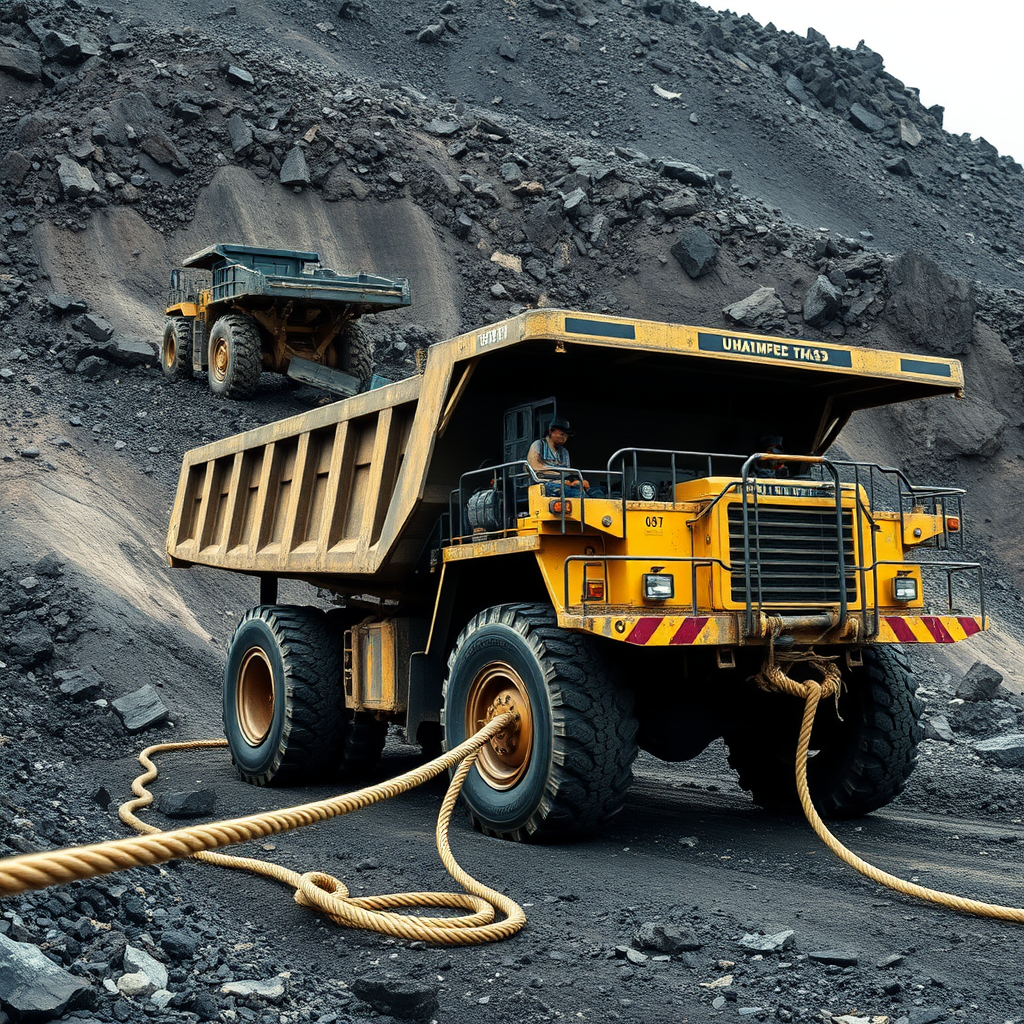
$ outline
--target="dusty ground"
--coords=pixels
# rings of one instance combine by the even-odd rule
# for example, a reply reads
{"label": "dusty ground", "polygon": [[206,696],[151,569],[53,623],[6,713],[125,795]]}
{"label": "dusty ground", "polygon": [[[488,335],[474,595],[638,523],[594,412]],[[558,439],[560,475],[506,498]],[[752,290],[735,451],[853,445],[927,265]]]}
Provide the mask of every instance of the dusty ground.
{"label": "dusty ground", "polygon": [[[533,304],[558,304],[725,327],[723,308],[767,283],[785,304],[782,332],[960,356],[969,386],[964,403],[859,416],[842,440],[849,453],[969,489],[969,556],[984,563],[994,629],[966,645],[914,654],[928,718],[944,715],[962,674],[978,660],[1002,673],[1007,698],[1024,690],[1018,500],[1021,482],[1022,174],[969,141],[950,137],[905,91],[873,70],[863,82],[851,55],[720,18],[691,3],[543,8],[539,5],[401,5],[385,0],[357,5],[251,3],[228,8],[136,2],[118,11],[15,4],[0,47],[38,48],[47,28],[98,43],[98,56],[75,64],[47,56],[36,79],[0,71],[0,213],[6,253],[0,271],[0,412],[0,831],[10,854],[124,835],[114,809],[128,794],[138,748],[149,743],[220,735],[219,691],[226,641],[242,610],[257,602],[256,584],[199,569],[167,569],[162,545],[182,452],[200,443],[319,404],[322,394],[268,377],[247,405],[215,401],[198,381],[169,387],[150,360],[104,358],[95,378],[79,368],[92,343],[47,301],[51,292],[71,295],[108,323],[122,348],[159,337],[168,272],[184,254],[221,240],[319,249],[328,265],[410,277],[415,305],[392,322],[444,336]],[[385,994],[410,981],[415,1013],[439,1020],[827,1020],[844,1014],[911,1021],[1024,1022],[1024,939],[1019,927],[954,914],[882,891],[833,859],[804,824],[754,810],[716,745],[696,762],[669,767],[643,756],[626,810],[595,841],[564,847],[526,847],[484,839],[457,822],[452,842],[467,870],[526,905],[528,928],[506,944],[449,952],[332,928],[274,884],[182,863],[2,901],[0,935],[37,946],[92,987],[62,1015],[65,1020],[386,1020],[388,999],[358,984],[382,979]],[[928,741],[905,793],[887,809],[836,829],[865,858],[921,883],[1018,906],[1024,846],[1024,772],[981,761],[968,731]],[[430,847],[442,788],[435,783],[399,802],[284,838],[255,853],[342,877],[356,894],[449,886]],[[213,789],[220,817],[327,795],[328,790],[256,791],[235,781],[223,752],[167,756],[156,792]],[[916,334],[892,312],[901,293],[889,270],[893,256],[912,250],[935,263],[938,283],[919,287],[919,311],[970,281],[975,312],[964,332],[939,322]],[[847,107],[798,102],[782,86],[789,74],[818,63],[874,104],[887,129],[870,135],[850,124]],[[517,196],[500,172],[511,161],[553,197],[583,186],[607,226],[557,217],[550,250],[532,218],[540,201]],[[170,968],[171,1003],[162,1010],[103,988],[122,975],[125,943],[151,951]],[[666,217],[658,207],[677,186],[613,148],[696,164],[714,175],[691,218]],[[802,299],[818,274],[841,271],[864,253],[880,254],[879,268],[845,283],[841,313],[820,328],[803,322]],[[157,161],[116,128],[141,112],[116,106],[138,92],[153,103],[142,131],[162,132],[190,162],[185,174]],[[166,724],[128,736],[109,702],[150,682],[172,712]],[[694,281],[669,251],[688,219],[715,233],[717,269]],[[55,157],[72,151],[101,184],[98,196],[74,199],[59,188]],[[316,125],[307,186],[282,187],[278,175],[283,156]],[[677,928],[689,949],[642,949],[636,929],[652,921]],[[752,955],[737,940],[792,929],[794,942],[778,954]],[[250,151],[234,153],[226,123],[236,113],[263,133]],[[376,777],[387,778],[419,757],[394,734]],[[69,673],[93,673],[98,689],[75,702],[59,689]],[[1000,732],[1022,732],[1019,704],[1004,700],[994,712]],[[264,996],[225,993],[225,982],[286,980]],[[537,274],[499,270],[495,251],[538,262]],[[925,135],[916,148],[898,143],[901,114]],[[569,165],[574,156],[615,168],[610,178]],[[256,86],[229,85],[229,65],[248,67]],[[418,31],[448,18],[438,43],[417,42]],[[914,166],[910,177],[884,169],[901,154]],[[194,122],[173,115],[179,100],[202,111]],[[15,182],[13,151],[35,167]],[[295,585],[281,596],[300,603],[316,597]],[[95,110],[116,114],[100,140]],[[43,654],[22,655],[27,627]],[[460,125],[455,135],[438,135],[435,120]],[[504,39],[516,44],[514,60],[495,52]]]}

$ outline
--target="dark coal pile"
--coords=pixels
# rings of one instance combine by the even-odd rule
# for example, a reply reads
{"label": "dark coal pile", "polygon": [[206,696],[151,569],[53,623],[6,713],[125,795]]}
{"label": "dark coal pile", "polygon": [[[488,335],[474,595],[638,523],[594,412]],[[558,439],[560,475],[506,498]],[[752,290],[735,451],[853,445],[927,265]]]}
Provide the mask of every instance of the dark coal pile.
{"label": "dark coal pile", "polygon": [[[499,4],[384,1],[106,4],[6,3],[0,30],[0,738],[0,857],[124,836],[116,816],[144,745],[217,734],[225,639],[256,595],[250,582],[166,568],[162,546],[182,452],[210,440],[316,406],[330,396],[268,375],[251,403],[215,400],[200,382],[165,383],[155,362],[169,271],[187,254],[216,241],[315,249],[330,267],[410,277],[414,306],[361,325],[374,338],[379,372],[397,377],[429,342],[533,306],[557,306],[954,356],[965,362],[966,400],[881,411],[854,421],[842,444],[861,458],[904,467],[915,480],[968,487],[969,557],[984,564],[993,631],[953,650],[914,652],[929,735],[897,813],[970,819],[955,837],[1020,866],[1024,850],[1024,725],[1019,495],[1024,479],[1024,172],[983,140],[952,136],[871,49],[839,50],[813,29],[803,38],[682,0]],[[1024,1021],[1021,940],[1011,928],[944,916],[940,950],[925,942],[917,909],[835,872],[869,916],[820,946],[812,926],[752,901],[741,913],[708,888],[702,860],[754,892],[771,857],[745,867],[686,820],[656,840],[679,852],[692,892],[638,869],[628,892],[603,891],[586,877],[628,847],[631,823],[587,851],[483,847],[480,877],[531,903],[527,932],[494,948],[449,951],[326,929],[310,912],[254,906],[242,894],[249,881],[186,863],[139,870],[0,901],[0,1020],[356,1022],[366,1020],[757,1020]],[[423,837],[394,826],[358,836],[335,855],[348,878],[372,879],[397,864],[412,888],[422,888]],[[174,828],[174,799],[197,789],[218,817],[262,809],[261,796],[230,789],[223,760],[166,783],[156,821]],[[704,781],[680,780],[680,791],[719,795],[750,828],[775,830],[713,766]],[[385,764],[406,766],[417,753],[394,736]]]}

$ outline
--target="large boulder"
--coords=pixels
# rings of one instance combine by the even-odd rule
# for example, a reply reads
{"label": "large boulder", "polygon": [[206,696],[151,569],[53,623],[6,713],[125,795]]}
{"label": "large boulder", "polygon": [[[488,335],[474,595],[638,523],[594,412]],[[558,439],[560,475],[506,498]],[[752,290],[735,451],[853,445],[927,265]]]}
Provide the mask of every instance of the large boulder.
{"label": "large boulder", "polygon": [[41,58],[38,50],[28,48],[17,45],[0,45],[0,72],[5,72],[16,78],[26,81],[35,81],[39,79],[41,72]]}
{"label": "large boulder", "polygon": [[723,313],[730,321],[755,331],[770,332],[780,329],[786,321],[786,310],[773,287],[762,286],[750,295],[724,308]]}
{"label": "large boulder", "polygon": [[100,187],[87,168],[83,166],[69,156],[61,155],[57,157],[58,166],[57,175],[62,196],[70,201],[85,198],[94,193],[101,192]]}
{"label": "large boulder", "polygon": [[888,298],[885,316],[909,345],[944,357],[957,356],[967,353],[972,340],[975,312],[975,294],[972,282],[949,276],[934,262],[918,253],[911,251],[899,255],[888,269]]}
{"label": "large boulder", "polygon": [[670,251],[690,278],[698,279],[711,271],[716,263],[718,254],[718,245],[707,231],[696,225],[688,225],[681,233],[679,239],[672,246]]}
{"label": "large boulder", "polygon": [[1004,677],[998,671],[982,662],[978,661],[973,664],[957,685],[955,693],[956,697],[969,702],[979,702],[993,700],[999,691]]}
{"label": "large boulder", "polygon": [[[66,1009],[78,996],[89,988],[89,983],[69,973],[52,961],[33,945],[14,941],[0,932],[0,1004],[17,1020],[50,1020],[61,1017]],[[0,1013],[6,1020],[8,1015]]]}
{"label": "large boulder", "polygon": [[842,293],[825,275],[818,275],[805,296],[803,307],[803,316],[806,323],[812,326],[821,327],[831,321],[840,310]]}

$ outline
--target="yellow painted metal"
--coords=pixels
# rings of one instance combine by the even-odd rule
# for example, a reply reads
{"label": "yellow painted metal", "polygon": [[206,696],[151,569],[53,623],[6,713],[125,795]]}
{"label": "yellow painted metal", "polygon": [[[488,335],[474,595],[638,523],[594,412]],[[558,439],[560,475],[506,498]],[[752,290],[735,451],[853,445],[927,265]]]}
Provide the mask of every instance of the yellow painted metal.
{"label": "yellow painted metal", "polygon": [[405,711],[409,701],[409,658],[412,651],[422,649],[426,640],[427,624],[422,618],[396,617],[377,619],[369,618],[353,626],[346,634],[345,705],[354,710],[387,713]]}
{"label": "yellow painted metal", "polygon": [[881,617],[876,643],[921,643],[925,644],[959,642],[991,627],[988,616],[960,616],[950,615],[928,616],[914,616],[895,614]]}
{"label": "yellow painted metal", "polygon": [[357,710],[398,710],[396,683],[402,673],[396,664],[397,649],[395,624],[393,620],[364,623],[351,629],[351,675],[352,687],[351,700],[346,693],[346,704]]}
{"label": "yellow painted metal", "polygon": [[[202,564],[241,572],[306,579],[344,593],[403,598],[442,514],[469,467],[459,461],[460,438],[448,430],[463,402],[481,404],[474,390],[490,357],[520,345],[552,341],[551,353],[587,348],[628,351],[629,358],[679,356],[687,373],[703,361],[720,372],[733,363],[790,375],[812,373],[844,399],[847,416],[866,389],[874,396],[866,404],[962,392],[963,378],[959,362],[874,349],[715,332],[695,327],[556,310],[534,310],[430,346],[420,375],[186,453],[168,533],[167,552],[173,565]],[[502,532],[473,534],[440,549],[432,562],[442,565],[532,552],[562,624],[624,640],[615,623],[625,622],[630,633],[642,617],[663,619],[645,643],[682,643],[692,627],[683,620],[702,615],[708,621],[688,643],[725,645],[740,642],[738,615],[746,606],[729,542],[729,513],[741,499],[734,479],[709,477],[678,482],[672,503],[570,498],[572,512],[555,512],[540,486],[529,488],[529,512]],[[906,517],[876,515],[873,528],[865,516],[866,494],[849,487],[843,489],[842,504],[852,521],[857,567],[853,618],[866,608],[897,616],[922,609],[923,599],[896,606],[891,597],[893,576],[908,572],[920,581],[920,570],[905,562],[905,547],[939,536],[942,516],[913,513]],[[748,495],[763,508],[779,505],[834,508],[832,494],[811,481],[752,482]],[[675,593],[665,602],[643,598],[643,574],[672,575]],[[825,442],[843,416],[820,423],[816,443]],[[588,582],[592,594],[604,591],[600,609],[583,601]],[[522,390],[536,369],[526,360]]]}

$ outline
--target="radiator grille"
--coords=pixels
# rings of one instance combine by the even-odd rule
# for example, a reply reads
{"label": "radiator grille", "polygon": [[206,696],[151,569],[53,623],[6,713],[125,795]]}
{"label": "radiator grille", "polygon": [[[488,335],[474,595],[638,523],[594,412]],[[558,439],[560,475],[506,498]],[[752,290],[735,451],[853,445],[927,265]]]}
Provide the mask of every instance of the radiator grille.
{"label": "radiator grille", "polygon": [[[818,604],[838,604],[841,599],[836,515],[834,508],[758,504],[748,506],[750,538],[751,594],[752,602],[769,605]],[[743,512],[741,503],[731,503],[728,509],[732,600],[738,603],[746,603]],[[851,509],[842,512],[846,599],[851,606],[856,601],[856,580]]]}

